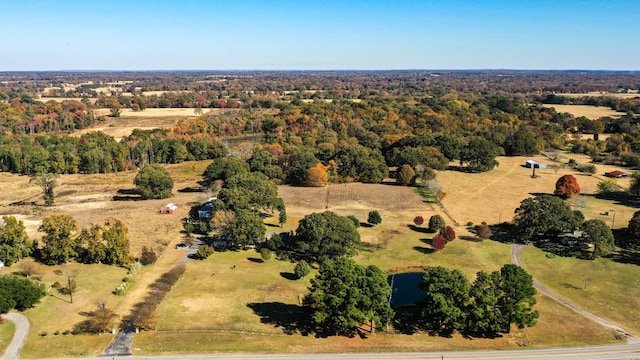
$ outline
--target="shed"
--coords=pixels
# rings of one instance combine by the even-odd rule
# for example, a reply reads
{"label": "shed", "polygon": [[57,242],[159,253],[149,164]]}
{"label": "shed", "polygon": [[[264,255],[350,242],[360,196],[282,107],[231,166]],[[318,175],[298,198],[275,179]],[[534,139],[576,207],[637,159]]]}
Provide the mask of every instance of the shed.
{"label": "shed", "polygon": [[624,172],[619,170],[615,170],[615,171],[608,172],[604,174],[605,176],[613,178],[623,178],[628,177],[628,174]]}
{"label": "shed", "polygon": [[161,211],[162,214],[173,214],[177,211],[178,207],[172,203],[169,203],[162,208]]}
{"label": "shed", "polygon": [[547,165],[533,160],[527,160],[525,164],[526,167],[529,168],[538,168],[543,169],[547,168]]}

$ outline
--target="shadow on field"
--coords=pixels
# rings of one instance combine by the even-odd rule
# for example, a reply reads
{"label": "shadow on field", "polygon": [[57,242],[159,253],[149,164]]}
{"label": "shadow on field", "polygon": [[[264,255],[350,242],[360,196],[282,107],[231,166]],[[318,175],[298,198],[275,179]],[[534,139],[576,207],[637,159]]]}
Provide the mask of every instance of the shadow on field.
{"label": "shadow on field", "polygon": [[612,260],[619,263],[635,265],[640,265],[640,252],[626,249],[622,249],[606,257]]}
{"label": "shadow on field", "polygon": [[283,332],[288,335],[293,335],[298,333],[304,336],[308,336],[309,334],[313,333],[314,329],[310,313],[304,311],[301,306],[290,304],[286,304],[279,302],[266,302],[264,303],[250,303],[246,305],[257,315],[260,316],[261,323],[266,324],[271,324],[278,328],[282,328]]}
{"label": "shadow on field", "polygon": [[511,223],[503,222],[503,223],[491,225],[489,226],[492,232],[491,239],[498,242],[506,244],[510,244],[515,243],[517,238],[516,235],[516,229],[515,225]]}
{"label": "shadow on field", "polygon": [[[414,246],[413,249],[424,254],[430,254],[435,253],[435,249],[431,248],[424,247],[420,246]],[[425,240],[427,239],[423,239],[421,240]]]}
{"label": "shadow on field", "polygon": [[255,263],[264,263],[264,260],[260,258],[250,257],[248,257],[247,260],[248,260]]}
{"label": "shadow on field", "polygon": [[204,192],[204,189],[200,187],[186,187],[184,188],[176,190],[181,193],[197,193]]}
{"label": "shadow on field", "polygon": [[141,196],[139,194],[135,189],[120,189],[116,192],[121,195],[114,195],[112,198],[113,201],[139,201],[143,200]]}
{"label": "shadow on field", "polygon": [[288,280],[292,280],[293,281],[298,280],[297,276],[293,273],[289,272],[280,272],[280,276]]}
{"label": "shadow on field", "polygon": [[[588,194],[583,195],[586,196],[591,196],[600,199],[612,201],[615,205],[619,205],[636,208],[640,207],[640,203],[639,199],[634,196],[631,196],[628,192],[624,191],[610,191],[612,192],[600,193],[594,195]],[[608,210],[607,208],[603,210]]]}
{"label": "shadow on field", "polygon": [[408,227],[410,230],[421,233],[434,233],[436,232],[432,230],[427,227],[420,227],[410,224],[409,223]]}
{"label": "shadow on field", "polygon": [[393,329],[400,333],[408,335],[412,335],[420,330],[420,324],[416,319],[422,319],[421,309],[417,306],[409,306],[395,309],[395,315],[392,320]]}

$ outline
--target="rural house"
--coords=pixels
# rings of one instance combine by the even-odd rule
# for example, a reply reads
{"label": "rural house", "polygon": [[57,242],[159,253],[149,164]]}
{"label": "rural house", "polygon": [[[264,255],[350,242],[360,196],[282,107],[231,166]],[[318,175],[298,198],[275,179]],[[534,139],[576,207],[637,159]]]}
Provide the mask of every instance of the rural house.
{"label": "rural house", "polygon": [[213,201],[218,199],[216,197],[212,197],[214,198],[211,198],[206,202],[203,205],[198,211],[198,218],[201,219],[210,219],[213,215]]}

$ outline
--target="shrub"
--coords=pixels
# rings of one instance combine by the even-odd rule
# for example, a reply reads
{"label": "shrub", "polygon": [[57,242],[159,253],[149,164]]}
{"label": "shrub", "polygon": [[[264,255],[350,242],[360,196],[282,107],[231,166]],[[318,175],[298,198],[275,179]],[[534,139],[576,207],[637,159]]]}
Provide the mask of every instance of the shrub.
{"label": "shrub", "polygon": [[445,222],[442,216],[438,214],[431,216],[429,220],[429,228],[430,230],[435,232],[439,230],[445,226]]}
{"label": "shrub", "polygon": [[211,255],[214,253],[214,248],[208,245],[204,245],[199,247],[197,251],[193,256],[194,259],[202,260],[206,259]]}
{"label": "shrub", "polygon": [[154,264],[157,260],[158,257],[154,250],[145,246],[143,246],[141,255],[140,259],[140,263],[143,265],[149,265]]}
{"label": "shrub", "polygon": [[368,223],[375,225],[379,224],[382,222],[382,218],[380,214],[377,210],[373,210],[368,213]]}
{"label": "shrub", "polygon": [[268,249],[266,248],[262,248],[260,251],[261,258],[265,261],[266,261],[270,260],[272,256],[272,252]]}
{"label": "shrub", "polygon": [[297,263],[294,269],[294,273],[297,279],[300,279],[306,276],[310,273],[310,267],[306,261],[302,260],[301,261]]}

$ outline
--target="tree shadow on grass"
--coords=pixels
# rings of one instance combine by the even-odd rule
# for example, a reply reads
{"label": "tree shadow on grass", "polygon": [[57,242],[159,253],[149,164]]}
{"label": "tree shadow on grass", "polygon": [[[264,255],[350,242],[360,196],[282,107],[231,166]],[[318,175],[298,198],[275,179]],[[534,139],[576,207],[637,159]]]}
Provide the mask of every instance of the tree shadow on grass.
{"label": "tree shadow on grass", "polygon": [[280,276],[288,280],[292,280],[293,281],[298,280],[297,276],[293,273],[289,272],[280,272]]}
{"label": "tree shadow on grass", "polygon": [[143,200],[142,198],[137,191],[138,190],[132,189],[120,189],[116,192],[121,195],[114,195],[112,198],[113,201],[138,201]]}
{"label": "tree shadow on grass", "polygon": [[184,188],[176,190],[181,193],[200,193],[205,191],[206,190],[200,187],[186,187]]}
{"label": "tree shadow on grass", "polygon": [[489,226],[492,232],[491,239],[502,243],[509,244],[516,243],[517,237],[515,224],[504,222],[503,223],[491,225]]}
{"label": "tree shadow on grass", "polygon": [[436,232],[426,227],[420,227],[410,224],[409,223],[408,227],[410,230],[421,233],[434,233]]}
{"label": "tree shadow on grass", "polygon": [[419,319],[422,317],[420,309],[418,306],[408,306],[395,309],[395,315],[392,321],[393,328],[397,331],[403,334],[410,335],[417,333],[420,329],[418,318]]}
{"label": "tree shadow on grass", "polygon": [[246,305],[257,315],[260,316],[261,323],[266,324],[271,324],[277,328],[281,328],[285,334],[290,335],[299,334],[307,336],[315,331],[310,313],[306,312],[301,306],[290,304],[286,304],[279,302],[266,302],[264,303],[250,303]]}
{"label": "tree shadow on grass", "polygon": [[435,249],[431,248],[424,247],[420,246],[414,246],[413,249],[424,254],[430,254],[435,253]]}
{"label": "tree shadow on grass", "polygon": [[365,228],[369,228],[373,227],[373,225],[365,222],[360,222],[360,226]]}
{"label": "tree shadow on grass", "polygon": [[461,235],[463,236],[459,236],[459,239],[472,242],[481,242],[485,239],[483,239],[479,237],[475,236]]}
{"label": "tree shadow on grass", "polygon": [[640,266],[640,252],[636,250],[622,249],[606,257],[612,260],[619,263],[636,265]]}
{"label": "tree shadow on grass", "polygon": [[260,258],[250,257],[248,257],[247,260],[248,260],[255,263],[264,263],[264,260]]}
{"label": "tree shadow on grass", "polygon": [[[598,199],[602,199],[612,201],[616,205],[621,205],[636,208],[640,207],[640,199],[636,197],[631,195],[625,191],[612,191],[610,192],[602,193],[598,193],[594,195],[588,194],[583,195],[586,196],[592,196]],[[603,209],[605,211],[609,209]]]}

